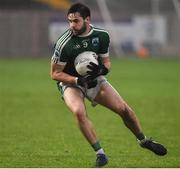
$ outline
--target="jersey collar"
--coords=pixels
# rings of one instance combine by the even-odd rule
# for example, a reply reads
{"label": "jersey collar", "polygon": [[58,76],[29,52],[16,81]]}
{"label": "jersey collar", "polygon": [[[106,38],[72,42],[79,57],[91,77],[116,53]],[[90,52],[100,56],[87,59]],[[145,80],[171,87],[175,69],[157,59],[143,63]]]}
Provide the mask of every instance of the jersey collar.
{"label": "jersey collar", "polygon": [[87,34],[83,35],[78,35],[78,37],[86,37],[92,34],[94,30],[93,27],[94,26],[90,24],[91,28],[91,29]]}

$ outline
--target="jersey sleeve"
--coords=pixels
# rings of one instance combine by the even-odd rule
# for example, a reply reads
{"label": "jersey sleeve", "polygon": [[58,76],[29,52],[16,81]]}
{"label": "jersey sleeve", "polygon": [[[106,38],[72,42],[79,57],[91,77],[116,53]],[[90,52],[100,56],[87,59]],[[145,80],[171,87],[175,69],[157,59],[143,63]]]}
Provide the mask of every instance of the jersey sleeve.
{"label": "jersey sleeve", "polygon": [[55,46],[54,52],[51,61],[52,59],[52,63],[60,64],[61,65],[65,65],[67,63],[68,59],[67,51],[68,49],[67,50],[66,45],[71,38],[72,36],[72,31],[68,29],[69,30],[65,31],[66,32],[62,35],[61,36],[58,40]]}
{"label": "jersey sleeve", "polygon": [[110,40],[108,32],[103,32],[100,37],[100,49],[99,53],[100,57],[108,57],[109,55],[109,46]]}
{"label": "jersey sleeve", "polygon": [[63,49],[59,48],[59,47],[56,43],[53,55],[51,59],[51,62],[57,64],[61,65],[65,65],[67,61],[67,56],[66,52],[64,48]]}

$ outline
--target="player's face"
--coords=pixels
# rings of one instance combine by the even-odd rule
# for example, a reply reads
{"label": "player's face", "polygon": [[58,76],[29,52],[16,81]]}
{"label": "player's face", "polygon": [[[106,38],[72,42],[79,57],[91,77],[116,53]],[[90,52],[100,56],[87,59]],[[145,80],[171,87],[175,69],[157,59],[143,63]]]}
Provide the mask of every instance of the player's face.
{"label": "player's face", "polygon": [[73,32],[74,35],[79,35],[83,34],[86,30],[86,22],[83,18],[78,12],[74,13],[70,13],[68,16],[68,19],[70,28]]}

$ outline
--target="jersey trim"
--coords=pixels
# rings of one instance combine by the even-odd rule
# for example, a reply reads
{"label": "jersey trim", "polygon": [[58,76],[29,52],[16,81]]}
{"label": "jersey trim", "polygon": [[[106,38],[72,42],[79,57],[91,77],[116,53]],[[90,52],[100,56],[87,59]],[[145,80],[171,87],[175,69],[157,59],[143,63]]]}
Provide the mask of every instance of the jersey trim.
{"label": "jersey trim", "polygon": [[58,41],[56,47],[57,50],[60,50],[61,46],[63,45],[63,42],[64,44],[66,40],[72,35],[72,31],[68,30],[67,33],[64,34]]}
{"label": "jersey trim", "polygon": [[90,24],[91,28],[90,32],[89,32],[85,35],[78,35],[78,37],[86,37],[90,35],[95,31],[104,32],[108,34],[109,35],[108,31],[105,30],[100,28],[94,27],[94,26]]}
{"label": "jersey trim", "polygon": [[57,40],[56,47],[57,48],[65,37],[69,34],[69,30],[68,30]]}
{"label": "jersey trim", "polygon": [[104,54],[99,54],[99,56],[103,58],[108,57],[109,57],[109,52],[108,52]]}
{"label": "jersey trim", "polygon": [[[57,64],[64,65],[66,64],[66,62],[62,62],[61,59],[61,57],[62,51],[64,47],[71,38],[73,35],[72,31],[69,29],[59,38],[59,39],[56,45],[56,47],[55,51],[58,52],[57,56],[54,56],[53,59]],[[57,59],[58,56],[58,61]]]}
{"label": "jersey trim", "polygon": [[95,31],[104,32],[108,34],[109,35],[108,31],[106,31],[106,30],[94,27],[93,28]]}
{"label": "jersey trim", "polygon": [[63,65],[64,67],[67,63],[68,62],[64,62],[58,61],[57,64],[59,65]]}
{"label": "jersey trim", "polygon": [[64,41],[60,47],[59,50],[60,51],[59,56],[61,56],[62,51],[64,47],[71,38],[72,38],[73,34],[71,33],[66,39],[65,41],[64,39]]}
{"label": "jersey trim", "polygon": [[87,34],[83,35],[78,35],[78,37],[86,37],[92,34],[94,30],[92,26],[91,25],[91,29]]}
{"label": "jersey trim", "polygon": [[64,65],[65,67],[66,63],[67,62],[63,62],[59,61],[59,57],[57,57],[53,55],[51,59],[51,63],[57,64],[60,65]]}

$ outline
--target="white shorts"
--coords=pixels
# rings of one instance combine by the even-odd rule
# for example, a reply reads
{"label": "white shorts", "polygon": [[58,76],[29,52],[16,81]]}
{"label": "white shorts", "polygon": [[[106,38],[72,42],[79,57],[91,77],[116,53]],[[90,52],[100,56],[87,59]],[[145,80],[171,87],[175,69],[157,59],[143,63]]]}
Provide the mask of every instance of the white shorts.
{"label": "white shorts", "polygon": [[96,106],[97,104],[94,100],[98,93],[102,84],[108,83],[107,79],[103,76],[99,76],[97,79],[97,85],[93,88],[88,89],[79,85],[65,84],[63,82],[59,82],[57,83],[59,91],[60,91],[63,98],[64,92],[68,87],[70,87],[76,88],[80,89],[80,90],[84,96],[85,97],[90,101],[92,102],[92,106]]}

